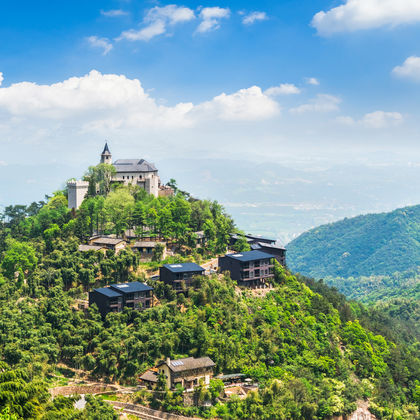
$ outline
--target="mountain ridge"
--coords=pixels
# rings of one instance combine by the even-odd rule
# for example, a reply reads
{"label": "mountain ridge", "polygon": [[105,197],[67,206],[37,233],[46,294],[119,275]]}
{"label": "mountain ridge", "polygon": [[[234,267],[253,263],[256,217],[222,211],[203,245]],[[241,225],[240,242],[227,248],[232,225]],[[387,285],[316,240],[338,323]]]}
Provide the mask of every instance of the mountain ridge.
{"label": "mountain ridge", "polygon": [[336,277],[341,277],[381,275],[391,275],[395,272],[405,271],[416,268],[420,263],[420,204],[401,208],[388,212],[362,215],[317,227],[302,234],[288,244],[288,265],[293,271],[318,278],[327,276]]}

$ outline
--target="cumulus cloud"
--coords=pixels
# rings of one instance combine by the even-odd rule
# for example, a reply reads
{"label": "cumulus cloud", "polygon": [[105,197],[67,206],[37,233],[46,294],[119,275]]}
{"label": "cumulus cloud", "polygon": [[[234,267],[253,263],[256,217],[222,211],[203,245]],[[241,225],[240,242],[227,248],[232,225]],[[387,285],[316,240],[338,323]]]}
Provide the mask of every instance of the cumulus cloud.
{"label": "cumulus cloud", "polygon": [[195,16],[194,11],[186,7],[179,6],[175,5],[169,5],[162,7],[157,6],[149,10],[144,20],[153,22],[157,20],[161,20],[168,21],[168,23],[173,25],[179,23],[186,22],[192,20]]}
{"label": "cumulus cloud", "polygon": [[1,86],[4,79],[3,74],[4,73],[0,72],[0,86]]}
{"label": "cumulus cloud", "polygon": [[420,2],[417,0],[347,0],[344,4],[333,8],[327,11],[320,11],[313,17],[312,24],[320,35],[330,35],[334,33],[345,32],[375,28],[386,26],[394,26],[411,23],[420,22]]}
{"label": "cumulus cloud", "polygon": [[320,85],[320,82],[314,77],[309,77],[305,79],[305,80],[307,84],[316,86]]}
{"label": "cumulus cloud", "polygon": [[110,42],[108,38],[101,38],[97,36],[90,36],[86,38],[86,39],[90,46],[95,47],[93,48],[98,48],[102,49],[103,56],[104,55],[106,55],[112,50],[113,46],[111,42]]}
{"label": "cumulus cloud", "polygon": [[214,118],[229,121],[240,121],[261,120],[273,117],[281,111],[278,103],[262,92],[261,87],[253,86],[246,89],[242,89],[231,95],[223,93],[210,101],[200,104],[193,109],[193,114],[200,118]]}
{"label": "cumulus cloud", "polygon": [[379,110],[365,115],[362,120],[363,124],[369,127],[376,128],[382,128],[390,126],[394,126],[399,124],[403,121],[403,117],[401,113],[397,112],[387,112]]}
{"label": "cumulus cloud", "polygon": [[403,115],[398,112],[387,112],[379,110],[369,113],[365,114],[360,120],[356,120],[349,116],[340,116],[336,118],[336,121],[341,124],[349,126],[363,126],[376,129],[389,127],[398,125],[402,123],[404,119]]}
{"label": "cumulus cloud", "polygon": [[125,39],[131,41],[148,41],[156,36],[161,35],[167,32],[168,26],[173,26],[177,24],[189,21],[195,18],[194,11],[186,7],[174,5],[169,5],[162,7],[155,6],[147,12],[145,17],[143,20],[143,26],[139,29],[132,29],[123,31],[117,40]]}
{"label": "cumulus cloud", "polygon": [[286,83],[284,84],[280,84],[279,86],[271,87],[264,91],[264,95],[265,94],[269,96],[277,96],[284,95],[299,94],[301,91],[298,87],[293,84],[290,84]]}
{"label": "cumulus cloud", "polygon": [[317,94],[316,98],[312,99],[307,103],[299,106],[290,110],[291,112],[296,114],[300,114],[308,112],[328,112],[335,111],[339,109],[339,104],[341,103],[341,99],[335,96],[327,94]]}
{"label": "cumulus cloud", "polygon": [[207,121],[221,120],[226,121],[255,121],[273,117],[281,110],[277,102],[262,92],[261,88],[255,86],[230,94],[223,93],[201,104],[185,103],[181,102],[173,106],[163,106],[145,91],[139,80],[129,79],[122,75],[104,74],[94,70],[85,76],[68,78],[62,82],[49,85],[41,85],[29,82],[22,82],[0,89],[0,115],[5,117],[7,122],[13,119],[17,121],[32,120],[39,122],[46,120],[53,122],[77,121],[83,131],[97,131],[111,129],[152,127],[162,129],[188,127]]}
{"label": "cumulus cloud", "polygon": [[201,10],[199,15],[201,22],[197,28],[197,32],[202,33],[218,29],[220,27],[220,23],[221,19],[225,19],[230,17],[230,11],[228,8],[212,7],[206,7]]}
{"label": "cumulus cloud", "polygon": [[416,81],[420,81],[420,57],[414,56],[409,56],[404,62],[401,66],[397,66],[393,69],[393,73],[398,76]]}
{"label": "cumulus cloud", "polygon": [[128,12],[120,9],[112,9],[114,10],[110,10],[104,11],[106,10],[101,10],[100,14],[106,17],[118,17],[128,15]]}
{"label": "cumulus cloud", "polygon": [[244,16],[242,20],[242,23],[246,25],[251,25],[259,21],[267,20],[268,18],[266,13],[265,12],[255,11]]}

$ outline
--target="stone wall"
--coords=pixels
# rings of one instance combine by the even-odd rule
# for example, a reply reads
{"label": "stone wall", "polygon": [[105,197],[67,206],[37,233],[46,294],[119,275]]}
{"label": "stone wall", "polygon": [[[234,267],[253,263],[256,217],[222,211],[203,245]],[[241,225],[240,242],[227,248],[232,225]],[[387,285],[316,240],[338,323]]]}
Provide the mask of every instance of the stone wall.
{"label": "stone wall", "polygon": [[95,394],[107,392],[114,392],[120,389],[116,386],[103,384],[91,384],[89,385],[74,385],[58,387],[49,389],[50,394],[54,397],[58,395],[67,396],[77,394],[81,395],[84,394]]}

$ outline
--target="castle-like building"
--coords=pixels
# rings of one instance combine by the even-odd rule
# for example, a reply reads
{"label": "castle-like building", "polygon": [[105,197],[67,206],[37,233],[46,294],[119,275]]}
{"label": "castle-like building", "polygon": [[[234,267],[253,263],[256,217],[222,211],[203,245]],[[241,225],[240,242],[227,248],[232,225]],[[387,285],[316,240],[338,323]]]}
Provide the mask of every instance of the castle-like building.
{"label": "castle-like building", "polygon": [[[157,169],[153,163],[150,163],[143,159],[119,159],[113,162],[111,153],[106,142],[100,159],[100,163],[113,165],[116,171],[112,181],[127,185],[131,184],[139,186],[148,193],[157,197],[160,195],[169,195],[173,190],[161,185]],[[68,207],[71,209],[78,209],[86,195],[88,188],[88,182],[80,180],[75,181],[69,181],[67,185],[68,189]]]}

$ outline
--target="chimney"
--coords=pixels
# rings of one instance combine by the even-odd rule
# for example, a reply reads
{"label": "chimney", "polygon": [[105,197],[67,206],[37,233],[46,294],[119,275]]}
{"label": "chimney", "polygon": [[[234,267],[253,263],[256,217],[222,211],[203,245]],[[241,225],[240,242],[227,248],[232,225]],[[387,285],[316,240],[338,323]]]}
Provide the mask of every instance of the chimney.
{"label": "chimney", "polygon": [[171,360],[168,356],[166,359],[166,363],[169,367],[170,366],[170,362]]}

